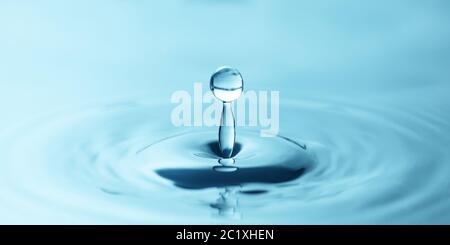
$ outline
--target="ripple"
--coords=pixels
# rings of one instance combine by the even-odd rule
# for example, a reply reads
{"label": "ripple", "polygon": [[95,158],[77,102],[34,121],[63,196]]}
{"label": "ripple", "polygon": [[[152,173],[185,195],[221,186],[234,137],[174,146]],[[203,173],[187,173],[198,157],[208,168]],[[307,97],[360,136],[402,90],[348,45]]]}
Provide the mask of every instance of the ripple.
{"label": "ripple", "polygon": [[257,223],[448,223],[450,219],[447,211],[450,206],[449,154],[446,148],[450,126],[444,115],[435,110],[415,109],[392,106],[370,106],[316,100],[312,101],[286,101],[281,107],[281,115],[291,115],[288,121],[282,119],[280,136],[272,138],[260,138],[254,131],[238,128],[236,149],[234,155],[236,171],[227,173],[213,170],[219,163],[215,128],[201,128],[183,129],[170,126],[169,119],[149,120],[169,114],[171,108],[140,103],[115,104],[107,107],[89,108],[46,117],[2,132],[0,140],[0,193],[2,197],[0,206],[1,214],[7,220],[34,222],[63,223]]}

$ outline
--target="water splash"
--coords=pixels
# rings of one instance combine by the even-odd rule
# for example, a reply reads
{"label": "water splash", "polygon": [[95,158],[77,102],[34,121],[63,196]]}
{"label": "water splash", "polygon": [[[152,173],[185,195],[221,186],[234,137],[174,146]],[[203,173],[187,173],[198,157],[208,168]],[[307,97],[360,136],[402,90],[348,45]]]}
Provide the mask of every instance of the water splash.
{"label": "water splash", "polygon": [[4,131],[0,139],[0,194],[5,197],[0,204],[2,222],[35,223],[218,223],[446,223],[450,218],[445,211],[450,205],[448,176],[450,155],[445,148],[450,139],[442,134],[450,129],[444,114],[431,108],[417,106],[413,109],[379,103],[375,106],[315,100],[284,101],[280,113],[303,116],[293,117],[283,127],[283,136],[272,138],[260,138],[257,131],[241,130],[232,155],[240,170],[230,173],[214,171],[213,166],[222,166],[216,161],[221,158],[215,130],[180,130],[155,121],[149,124],[148,119],[170,111],[171,107],[140,103],[115,104],[107,107],[87,108],[52,116]]}
{"label": "water splash", "polygon": [[235,162],[231,158],[233,152],[236,136],[236,124],[231,105],[231,102],[239,98],[243,90],[243,79],[239,71],[236,69],[228,67],[221,67],[213,74],[210,80],[210,89],[217,98],[223,102],[223,105],[218,139],[222,157],[226,158],[218,161],[224,165],[224,167],[218,167],[217,170],[231,171],[225,167],[228,167],[235,170],[237,169],[231,165]]}

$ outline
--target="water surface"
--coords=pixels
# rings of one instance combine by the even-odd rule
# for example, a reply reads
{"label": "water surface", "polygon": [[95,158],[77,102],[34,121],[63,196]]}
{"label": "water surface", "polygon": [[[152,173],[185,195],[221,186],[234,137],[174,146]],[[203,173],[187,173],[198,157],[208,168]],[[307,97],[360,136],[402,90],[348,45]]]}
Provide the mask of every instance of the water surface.
{"label": "water surface", "polygon": [[[450,18],[448,1],[379,1],[363,4],[358,1],[287,1],[282,4],[275,1],[180,1],[161,2],[125,1],[81,1],[60,3],[56,1],[5,1],[0,4],[0,119],[0,223],[115,224],[171,224],[176,223],[231,224],[450,224],[450,103],[447,95],[450,90]],[[170,94],[179,89],[191,91],[193,82],[202,82],[206,92],[211,71],[222,65],[232,65],[241,71],[246,80],[246,89],[280,90],[280,132],[277,138],[259,138],[258,128],[237,127],[235,154],[237,171],[227,173],[215,171],[213,167],[218,165],[217,127],[174,127],[170,121]]]}

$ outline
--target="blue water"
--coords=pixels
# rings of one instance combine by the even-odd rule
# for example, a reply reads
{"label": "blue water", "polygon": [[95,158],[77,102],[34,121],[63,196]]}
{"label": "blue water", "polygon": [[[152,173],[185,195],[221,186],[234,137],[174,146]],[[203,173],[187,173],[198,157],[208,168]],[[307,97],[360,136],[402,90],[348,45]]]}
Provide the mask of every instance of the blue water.
{"label": "blue water", "polygon": [[[357,1],[259,1],[249,0],[217,1],[185,0],[163,1],[1,1],[0,9],[0,223],[9,224],[192,224],[433,224],[450,223],[450,114],[450,4],[445,0]],[[206,91],[211,73],[222,64],[238,68],[245,79],[246,90],[280,90],[280,130],[278,138],[260,138],[256,128],[237,128],[235,156],[239,170],[229,173],[214,171],[212,167],[217,166],[217,127],[175,127],[170,123],[171,93],[180,89],[191,91],[193,82],[202,82]]]}

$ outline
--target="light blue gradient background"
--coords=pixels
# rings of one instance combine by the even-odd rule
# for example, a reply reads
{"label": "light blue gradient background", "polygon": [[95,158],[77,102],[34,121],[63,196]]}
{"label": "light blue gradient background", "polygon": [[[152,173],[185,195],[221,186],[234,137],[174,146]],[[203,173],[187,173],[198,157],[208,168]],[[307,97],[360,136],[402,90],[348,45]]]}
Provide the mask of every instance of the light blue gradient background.
{"label": "light blue gradient background", "polygon": [[[45,1],[0,0],[0,132],[4,133],[23,122],[86,106],[99,106],[123,101],[148,100],[170,105],[170,95],[180,89],[191,91],[194,82],[207,83],[210,75],[219,66],[228,65],[238,68],[244,77],[247,89],[279,90],[282,101],[318,100],[323,101],[330,99],[356,105],[373,106],[379,109],[406,108],[420,112],[431,110],[436,117],[429,124],[436,126],[434,133],[418,139],[426,145],[436,140],[439,145],[449,142],[450,93],[450,2],[446,0],[398,0],[394,1],[326,0],[315,1],[221,0],[170,0],[166,1],[86,0]],[[449,223],[448,213],[441,217],[438,213],[423,214],[411,219],[406,218],[374,220],[383,223]],[[290,123],[297,117],[293,114],[281,114],[281,132],[293,132],[297,126]],[[440,193],[445,202],[439,210],[449,210],[448,180],[438,184],[443,188]],[[434,159],[443,166],[442,174],[448,171],[449,157]],[[334,127],[326,119],[316,124],[317,129]],[[297,223],[296,219],[288,221],[272,217],[275,223]],[[313,130],[303,129],[303,136],[313,139]],[[358,218],[340,221],[346,223],[359,223]],[[362,216],[361,223],[371,222],[370,216]],[[431,153],[424,152],[421,157],[432,159]],[[318,222],[327,223],[327,219],[319,215]],[[161,115],[161,121],[167,122],[170,117]],[[37,217],[30,222],[45,222]],[[67,222],[56,218],[50,222]],[[329,219],[333,223],[339,223],[340,219]],[[314,223],[314,217],[303,221]],[[13,222],[12,214],[5,222]],[[12,209],[2,208],[0,214]],[[403,127],[409,127],[406,118]]]}
{"label": "light blue gradient background", "polygon": [[[0,5],[0,108],[2,112],[1,126],[4,126],[24,116],[70,104],[96,103],[124,97],[140,96],[157,98],[169,102],[170,93],[177,89],[192,89],[192,82],[207,81],[211,73],[220,65],[229,64],[239,68],[252,88],[279,89],[283,95],[301,96],[316,93],[343,96],[358,96],[359,92],[392,95],[408,89],[425,89],[440,83],[448,83],[450,76],[450,27],[449,2],[444,0],[421,1],[417,0],[381,1],[334,0],[324,1],[256,1],[252,0],[208,1],[197,0],[135,1],[116,0],[102,1],[19,1],[1,0]],[[418,98],[422,100],[434,100],[437,98]]]}

